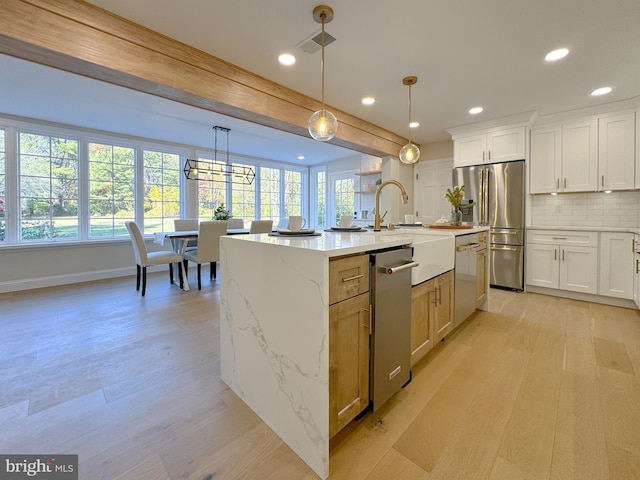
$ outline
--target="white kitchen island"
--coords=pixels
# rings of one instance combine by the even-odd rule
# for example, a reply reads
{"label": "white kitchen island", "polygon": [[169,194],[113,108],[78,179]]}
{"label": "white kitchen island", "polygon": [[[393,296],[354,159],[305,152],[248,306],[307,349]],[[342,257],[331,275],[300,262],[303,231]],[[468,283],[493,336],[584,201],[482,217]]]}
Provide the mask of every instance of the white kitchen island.
{"label": "white kitchen island", "polygon": [[329,476],[329,258],[412,244],[417,235],[427,233],[425,228],[419,232],[409,229],[405,231],[340,233],[326,232],[314,237],[275,237],[265,234],[221,237],[221,294],[220,328],[222,380],[306,462],[321,479]]}

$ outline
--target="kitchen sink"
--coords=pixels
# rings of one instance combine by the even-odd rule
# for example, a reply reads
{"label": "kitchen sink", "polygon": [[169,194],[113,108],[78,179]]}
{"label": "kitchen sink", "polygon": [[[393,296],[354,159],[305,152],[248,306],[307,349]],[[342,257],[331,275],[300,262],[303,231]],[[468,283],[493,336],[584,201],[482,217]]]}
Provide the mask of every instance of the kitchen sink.
{"label": "kitchen sink", "polygon": [[419,263],[418,267],[412,269],[412,285],[416,285],[441,274],[453,269],[455,260],[455,236],[415,235],[412,245],[413,251],[413,260]]}
{"label": "kitchen sink", "polygon": [[448,271],[454,269],[455,257],[455,236],[451,235],[438,235],[421,230],[397,228],[393,230],[383,230],[379,232],[369,231],[362,234],[366,235],[395,236],[405,236],[411,239],[411,245],[413,249],[413,260],[418,262],[419,266],[412,269],[412,285],[416,285]]}

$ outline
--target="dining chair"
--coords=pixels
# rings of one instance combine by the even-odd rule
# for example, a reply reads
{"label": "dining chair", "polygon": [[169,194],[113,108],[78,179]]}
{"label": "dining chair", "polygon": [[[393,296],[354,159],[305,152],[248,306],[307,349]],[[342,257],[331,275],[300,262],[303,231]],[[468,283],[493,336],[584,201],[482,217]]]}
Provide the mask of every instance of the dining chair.
{"label": "dining chair", "polygon": [[243,229],[244,227],[244,220],[241,218],[232,218],[228,220],[228,228],[231,229]]}
{"label": "dining chair", "polygon": [[210,262],[210,280],[216,277],[216,268],[217,262],[220,258],[220,236],[226,235],[228,226],[228,221],[204,221],[199,224],[198,247],[195,251],[186,252],[185,257],[185,268],[189,260],[197,264],[198,286],[198,290],[201,290],[201,265],[206,262]]}
{"label": "dining chair", "polygon": [[[198,226],[199,222],[197,219],[174,219],[174,227],[175,231],[194,231],[198,230]],[[197,239],[187,240],[186,250],[194,250],[197,246],[198,241]]]}
{"label": "dining chair", "polygon": [[183,285],[182,278],[182,255],[178,253],[170,251],[166,251],[148,252],[140,229],[134,221],[126,221],[125,224],[132,241],[137,270],[136,287],[136,291],[140,290],[141,271],[142,273],[142,291],[141,295],[145,297],[146,289],[146,270],[148,266],[168,264],[169,266],[170,283],[173,283],[173,263],[177,263],[179,271],[181,289]]}
{"label": "dining chair", "polygon": [[250,233],[270,233],[272,230],[273,220],[252,220],[250,228]]}

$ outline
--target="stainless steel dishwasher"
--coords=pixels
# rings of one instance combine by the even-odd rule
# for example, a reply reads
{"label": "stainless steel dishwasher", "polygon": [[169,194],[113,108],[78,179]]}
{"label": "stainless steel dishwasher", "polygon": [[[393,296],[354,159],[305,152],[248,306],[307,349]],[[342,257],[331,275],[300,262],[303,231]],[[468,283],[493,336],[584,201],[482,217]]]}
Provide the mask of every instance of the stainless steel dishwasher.
{"label": "stainless steel dishwasher", "polygon": [[477,261],[477,251],[481,246],[477,234],[458,235],[455,240],[456,247],[455,252],[455,279],[454,302],[455,306],[454,323],[454,327],[458,326],[465,320],[475,311],[476,307]]}
{"label": "stainless steel dishwasher", "polygon": [[372,329],[370,373],[370,396],[373,412],[379,408],[411,379],[410,367],[411,351],[410,339],[411,319],[411,269],[419,264],[412,260],[411,248],[400,248],[370,253],[371,265],[371,275]]}

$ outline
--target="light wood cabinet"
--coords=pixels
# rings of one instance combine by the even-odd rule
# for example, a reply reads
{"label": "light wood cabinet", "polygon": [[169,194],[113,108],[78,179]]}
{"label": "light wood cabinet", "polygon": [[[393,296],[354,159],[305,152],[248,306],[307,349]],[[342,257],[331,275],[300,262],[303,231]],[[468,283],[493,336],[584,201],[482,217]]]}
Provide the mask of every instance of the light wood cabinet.
{"label": "light wood cabinet", "polygon": [[369,291],[369,255],[353,255],[330,260],[329,285],[329,303],[332,304],[337,302]]}
{"label": "light wood cabinet", "polygon": [[438,341],[442,339],[452,331],[454,323],[454,272],[450,271],[439,276],[435,280],[437,281],[435,290],[436,292],[436,298],[434,299],[435,319],[435,334],[434,338]]}
{"label": "light wood cabinet", "polygon": [[487,274],[488,260],[486,244],[484,248],[477,249],[476,264],[476,308],[480,307],[485,303],[487,295],[488,285]]}
{"label": "light wood cabinet", "polygon": [[454,167],[501,162],[515,160],[521,160],[526,158],[526,139],[527,129],[523,126],[516,127],[492,129],[471,134],[466,134],[453,137],[454,147]]}
{"label": "light wood cabinet", "polygon": [[431,350],[436,342],[442,339],[452,330],[454,317],[453,304],[454,287],[453,283],[454,275],[452,270],[439,276],[412,287],[411,314],[411,365],[413,366]]}
{"label": "light wood cabinet", "polygon": [[354,255],[329,261],[329,296],[330,300],[329,315],[329,434],[331,438],[369,405],[369,345],[371,313],[369,291],[369,255]]}
{"label": "light wood cabinet", "polygon": [[370,313],[369,294],[365,293],[330,306],[329,315],[329,433],[331,438],[369,405],[369,347]]}
{"label": "light wood cabinet", "polygon": [[431,279],[412,287],[411,308],[411,365],[412,367],[433,348],[434,343],[433,339],[434,333],[434,316],[435,280]]}

